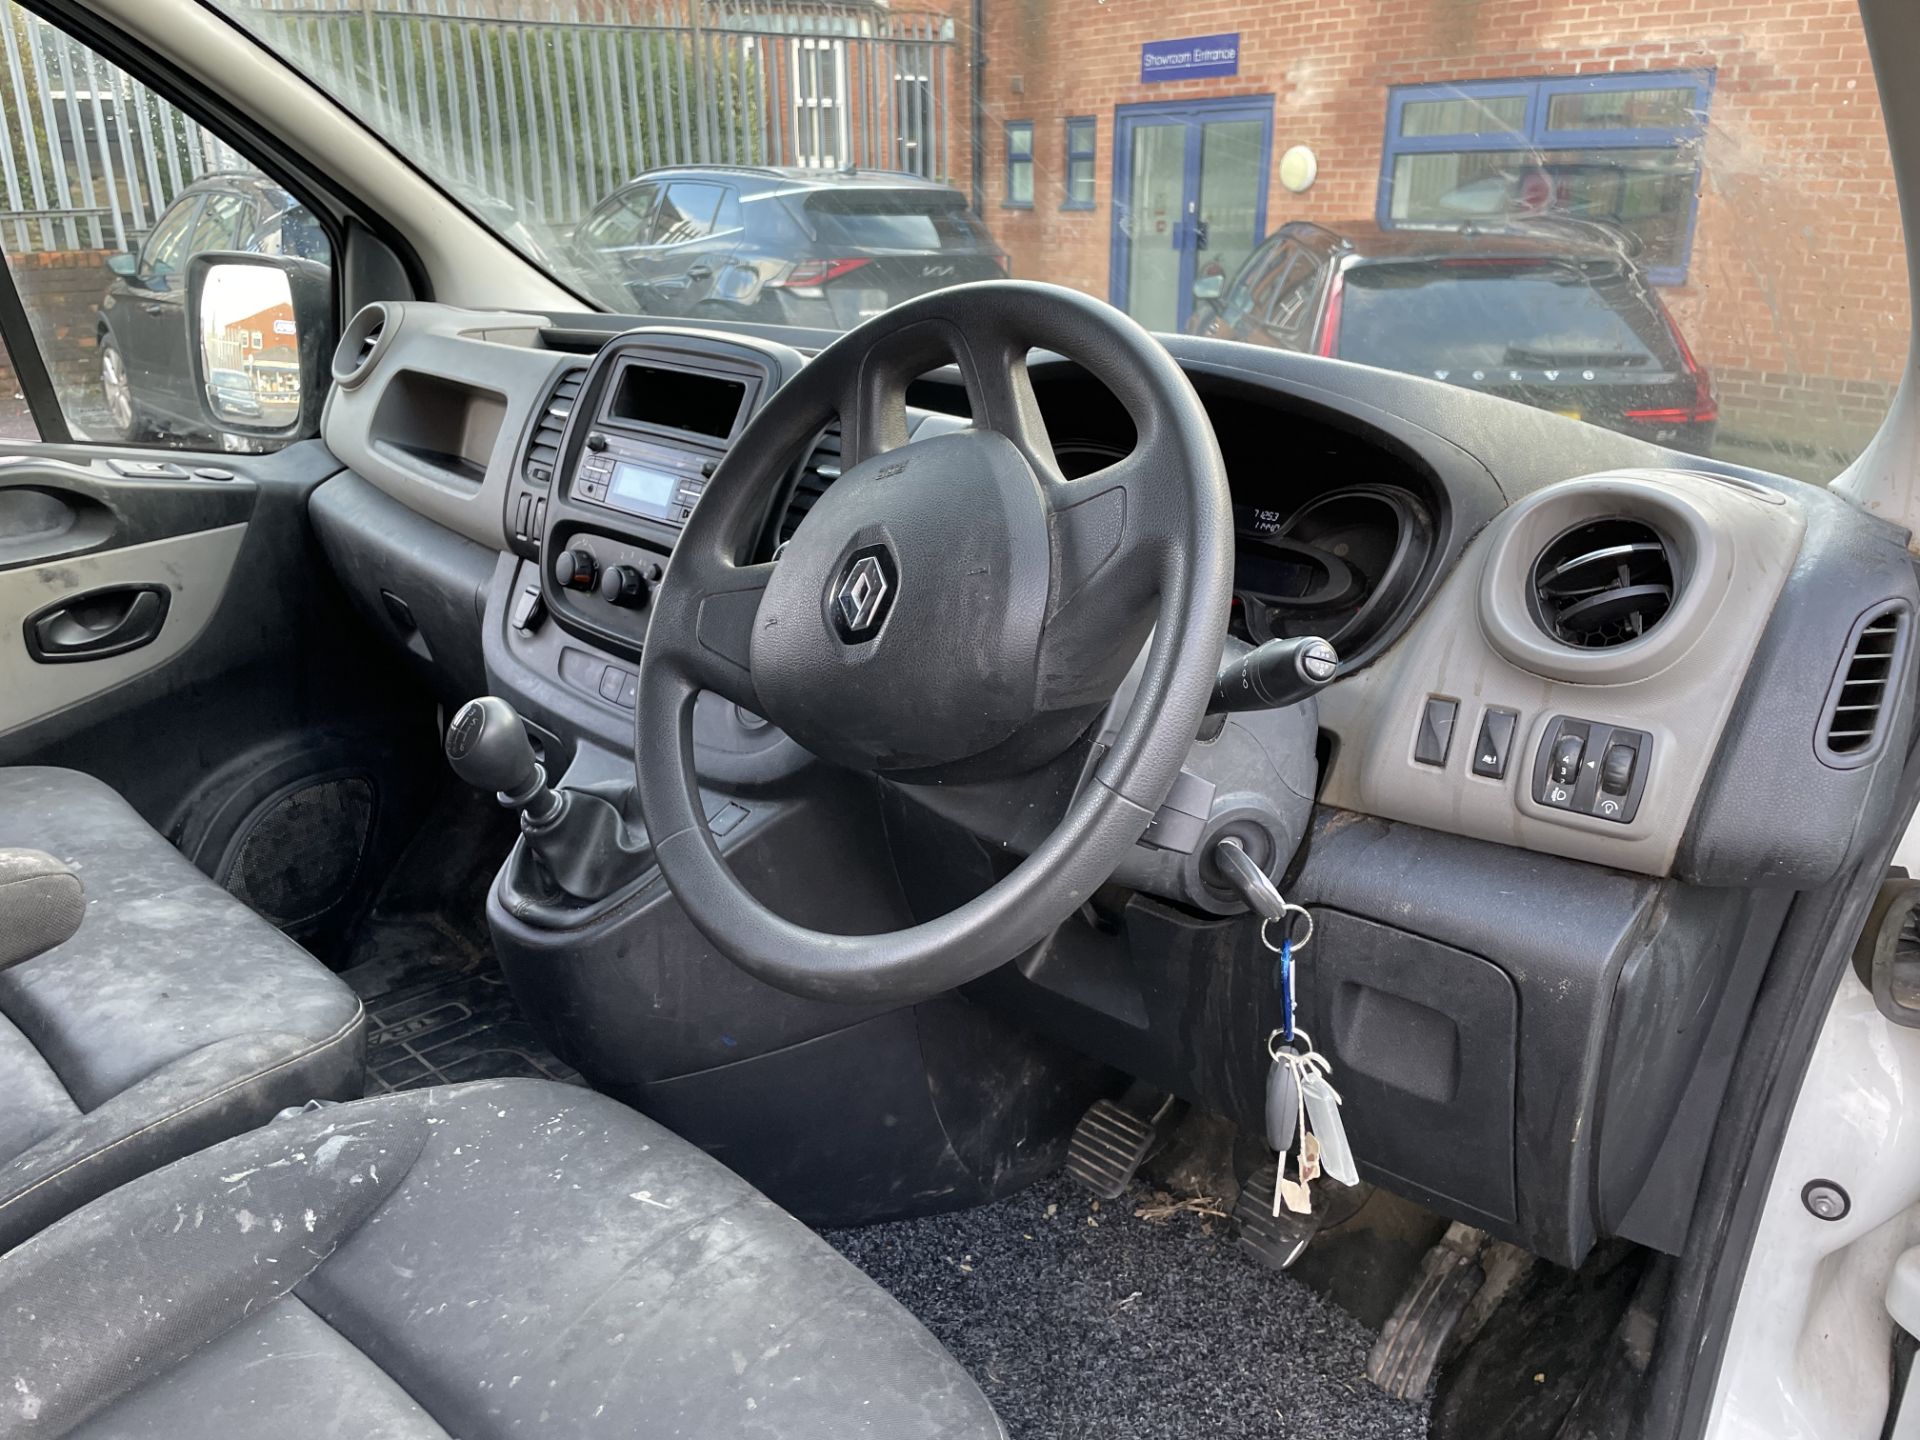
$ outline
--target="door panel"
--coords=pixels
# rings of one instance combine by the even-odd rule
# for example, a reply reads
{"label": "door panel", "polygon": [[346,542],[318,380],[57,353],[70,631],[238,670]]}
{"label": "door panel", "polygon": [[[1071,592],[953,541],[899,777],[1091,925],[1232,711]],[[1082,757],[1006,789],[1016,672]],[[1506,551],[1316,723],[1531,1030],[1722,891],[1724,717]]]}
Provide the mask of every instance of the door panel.
{"label": "door panel", "polygon": [[1141,125],[1132,135],[1129,232],[1131,259],[1123,308],[1147,328],[1158,331],[1176,331],[1180,322],[1178,297],[1184,260],[1186,222],[1185,218],[1187,125],[1177,122]]}
{"label": "door panel", "polygon": [[[1236,274],[1258,245],[1262,232],[1263,167],[1265,162],[1265,124],[1258,119],[1208,120],[1200,124],[1200,163],[1197,187],[1196,265],[1216,262],[1228,278]],[[1182,295],[1191,296],[1191,279]]]}
{"label": "door panel", "polygon": [[64,602],[70,610],[81,596],[93,599],[111,587],[158,587],[168,597],[157,635],[142,646],[100,658],[36,658],[30,638],[36,627],[24,622],[0,630],[0,738],[161,666],[179,655],[204,632],[230,583],[248,526],[240,524],[72,558],[56,565],[21,566],[0,571],[0,615],[34,618]]}
{"label": "door panel", "polygon": [[[22,458],[0,466],[0,657],[0,764],[65,764],[107,780],[164,833],[206,830],[214,859],[235,792],[272,757],[299,757],[302,765],[347,753],[384,772],[382,756],[406,750],[405,771],[434,776],[432,705],[353,618],[315,541],[307,510],[310,495],[341,466],[319,441],[308,441],[267,456],[203,455],[71,446],[24,446]],[[156,638],[138,648],[100,658],[41,663],[29,655],[26,621],[53,605],[121,585],[165,587],[168,604]],[[196,469],[233,479],[197,479]],[[407,786],[387,787],[397,802]]]}

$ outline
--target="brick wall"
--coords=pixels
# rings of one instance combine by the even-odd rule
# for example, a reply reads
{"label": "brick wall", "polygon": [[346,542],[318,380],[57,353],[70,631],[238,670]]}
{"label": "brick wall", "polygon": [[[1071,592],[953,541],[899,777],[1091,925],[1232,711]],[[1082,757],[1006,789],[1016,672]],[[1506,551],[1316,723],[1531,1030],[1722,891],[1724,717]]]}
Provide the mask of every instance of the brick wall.
{"label": "brick wall", "polygon": [[[1727,437],[1852,453],[1882,416],[1905,359],[1909,324],[1904,252],[1878,97],[1853,0],[1160,0],[989,0],[986,73],[988,223],[1012,255],[1014,273],[1108,295],[1115,106],[1234,95],[1272,98],[1274,164],[1290,144],[1309,145],[1319,159],[1317,183],[1295,196],[1270,177],[1267,229],[1302,218],[1333,224],[1370,220],[1375,213],[1389,86],[1444,81],[1703,68],[1715,71],[1704,179],[1688,281],[1664,292],[1694,350],[1719,378]],[[1243,41],[1238,76],[1140,84],[1139,47],[1144,40],[1239,30]],[[1095,210],[1062,212],[1065,116],[1099,117]],[[1037,196],[1033,211],[1004,209],[1004,119],[1035,121]]]}
{"label": "brick wall", "polygon": [[[9,253],[7,261],[58,391],[71,419],[96,419],[100,411],[96,322],[98,307],[111,278],[104,265],[110,250]],[[13,396],[20,388],[9,359],[0,352],[0,395]]]}

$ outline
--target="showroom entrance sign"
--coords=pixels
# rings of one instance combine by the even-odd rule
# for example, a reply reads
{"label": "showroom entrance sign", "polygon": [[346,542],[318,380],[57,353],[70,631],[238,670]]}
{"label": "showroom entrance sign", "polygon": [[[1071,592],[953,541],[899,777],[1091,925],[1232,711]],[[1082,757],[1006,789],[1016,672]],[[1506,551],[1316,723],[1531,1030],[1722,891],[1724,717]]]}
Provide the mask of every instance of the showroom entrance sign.
{"label": "showroom entrance sign", "polygon": [[1240,33],[1231,33],[1145,42],[1141,48],[1141,82],[1146,83],[1188,79],[1232,76],[1238,73],[1240,49]]}

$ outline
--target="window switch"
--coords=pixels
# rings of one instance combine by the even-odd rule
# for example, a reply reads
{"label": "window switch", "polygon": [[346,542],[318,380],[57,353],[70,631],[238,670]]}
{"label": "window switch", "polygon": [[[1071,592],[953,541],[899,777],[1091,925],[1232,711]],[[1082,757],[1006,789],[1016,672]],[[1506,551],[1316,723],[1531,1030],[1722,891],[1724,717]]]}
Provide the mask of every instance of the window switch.
{"label": "window switch", "polygon": [[1503,779],[1507,771],[1518,715],[1512,710],[1490,708],[1484,714],[1476,744],[1471,768],[1473,774],[1487,778]]}
{"label": "window switch", "polygon": [[1426,701],[1415,742],[1414,758],[1417,763],[1444,768],[1450,746],[1451,738],[1457,714],[1458,702],[1449,698],[1430,696]]}

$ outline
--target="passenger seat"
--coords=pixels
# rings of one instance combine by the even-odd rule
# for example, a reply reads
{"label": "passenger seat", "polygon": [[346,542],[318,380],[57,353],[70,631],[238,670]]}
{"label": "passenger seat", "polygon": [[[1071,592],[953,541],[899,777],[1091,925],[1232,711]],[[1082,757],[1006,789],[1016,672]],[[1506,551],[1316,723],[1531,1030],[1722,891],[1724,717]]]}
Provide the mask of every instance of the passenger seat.
{"label": "passenger seat", "polygon": [[91,777],[61,768],[0,768],[0,848],[44,852],[77,876],[79,890],[43,857],[17,856],[0,869],[0,1253],[10,1249],[72,1210],[148,1171],[262,1124],[282,1109],[316,1099],[356,1099],[364,1083],[364,1013],[358,997],[325,967],[197,870],[110,788]]}

